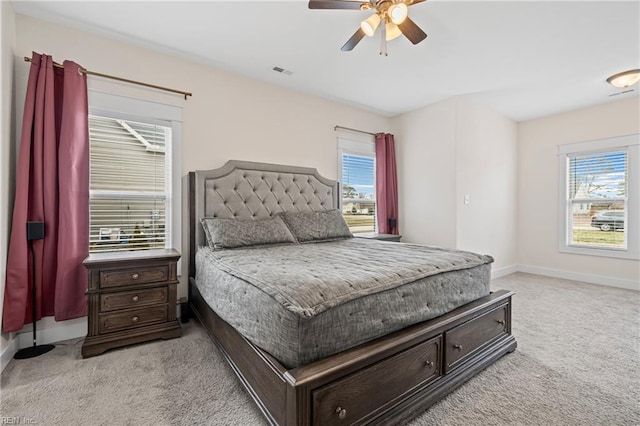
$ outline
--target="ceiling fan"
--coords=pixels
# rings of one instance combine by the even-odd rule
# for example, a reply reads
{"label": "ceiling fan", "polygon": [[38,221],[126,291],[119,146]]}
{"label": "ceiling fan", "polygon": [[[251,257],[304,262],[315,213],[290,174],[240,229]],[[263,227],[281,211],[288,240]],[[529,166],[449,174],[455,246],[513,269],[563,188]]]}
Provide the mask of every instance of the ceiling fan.
{"label": "ceiling fan", "polygon": [[381,26],[381,42],[380,55],[388,56],[386,42],[396,38],[402,34],[408,38],[414,45],[419,43],[427,37],[426,33],[414,22],[408,16],[408,7],[426,0],[365,0],[361,1],[343,0],[310,0],[308,5],[309,9],[342,9],[349,10],[374,11],[373,15],[361,22],[360,27],[342,47],[341,51],[351,51],[365,36],[373,36],[377,28]]}

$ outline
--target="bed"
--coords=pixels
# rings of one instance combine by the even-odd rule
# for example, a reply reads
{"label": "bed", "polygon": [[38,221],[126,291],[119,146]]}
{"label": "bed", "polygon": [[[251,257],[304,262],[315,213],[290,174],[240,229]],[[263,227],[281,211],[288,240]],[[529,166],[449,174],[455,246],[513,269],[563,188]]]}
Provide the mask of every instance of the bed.
{"label": "bed", "polygon": [[[189,220],[190,224],[189,299],[191,311],[201,322],[269,422],[276,425],[397,424],[410,419],[517,346],[511,331],[511,291],[488,292],[491,257],[458,251],[446,251],[438,248],[352,238],[338,238],[304,243],[211,250],[201,223],[202,218],[269,220],[279,215],[324,217],[339,207],[339,184],[319,175],[315,169],[238,161],[230,161],[220,169],[189,173]],[[361,258],[378,256],[365,268],[351,267],[340,259],[360,254]]]}

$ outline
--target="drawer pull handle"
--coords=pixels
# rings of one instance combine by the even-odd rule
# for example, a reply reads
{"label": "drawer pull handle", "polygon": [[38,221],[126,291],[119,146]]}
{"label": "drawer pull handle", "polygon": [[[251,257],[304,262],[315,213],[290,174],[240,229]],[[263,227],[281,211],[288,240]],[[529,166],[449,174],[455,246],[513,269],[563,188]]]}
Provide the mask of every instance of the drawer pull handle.
{"label": "drawer pull handle", "polygon": [[132,322],[137,323],[139,319],[137,316],[133,316],[135,317],[132,317]]}
{"label": "drawer pull handle", "polygon": [[346,418],[347,410],[342,408],[343,407],[337,407],[336,412],[338,415],[339,419],[344,419]]}
{"label": "drawer pull handle", "polygon": [[425,362],[425,366],[429,368],[430,368],[434,365],[433,361],[426,360],[428,361]]}
{"label": "drawer pull handle", "polygon": [[133,273],[135,274],[131,274],[133,275],[131,276],[133,280],[135,280],[139,278],[139,274],[137,273]]}
{"label": "drawer pull handle", "polygon": [[501,325],[505,325],[505,321],[503,320],[497,320],[497,322]]}
{"label": "drawer pull handle", "polygon": [[136,295],[132,297],[132,301],[134,302],[138,302],[139,301],[139,297]]}
{"label": "drawer pull handle", "polygon": [[462,345],[454,345],[453,347],[458,350],[460,350],[458,351],[462,350]]}

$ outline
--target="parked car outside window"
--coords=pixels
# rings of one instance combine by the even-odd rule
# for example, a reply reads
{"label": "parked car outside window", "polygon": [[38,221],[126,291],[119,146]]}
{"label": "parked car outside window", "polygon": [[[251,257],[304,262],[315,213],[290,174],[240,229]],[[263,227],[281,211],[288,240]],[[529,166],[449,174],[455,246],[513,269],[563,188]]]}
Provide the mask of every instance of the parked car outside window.
{"label": "parked car outside window", "polygon": [[591,219],[591,226],[599,229],[603,231],[614,231],[620,229],[624,229],[625,215],[624,210],[608,210],[604,211],[601,211],[595,214]]}

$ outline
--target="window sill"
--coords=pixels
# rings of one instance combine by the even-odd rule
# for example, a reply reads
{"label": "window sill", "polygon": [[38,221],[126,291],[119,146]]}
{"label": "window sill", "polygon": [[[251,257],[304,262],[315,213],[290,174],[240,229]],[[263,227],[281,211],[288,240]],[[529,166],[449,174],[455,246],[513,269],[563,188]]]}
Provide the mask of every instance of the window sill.
{"label": "window sill", "polygon": [[567,246],[563,245],[559,247],[559,251],[562,253],[586,255],[592,256],[613,258],[635,260],[640,260],[640,254],[626,249],[609,249],[598,247],[572,246]]}

